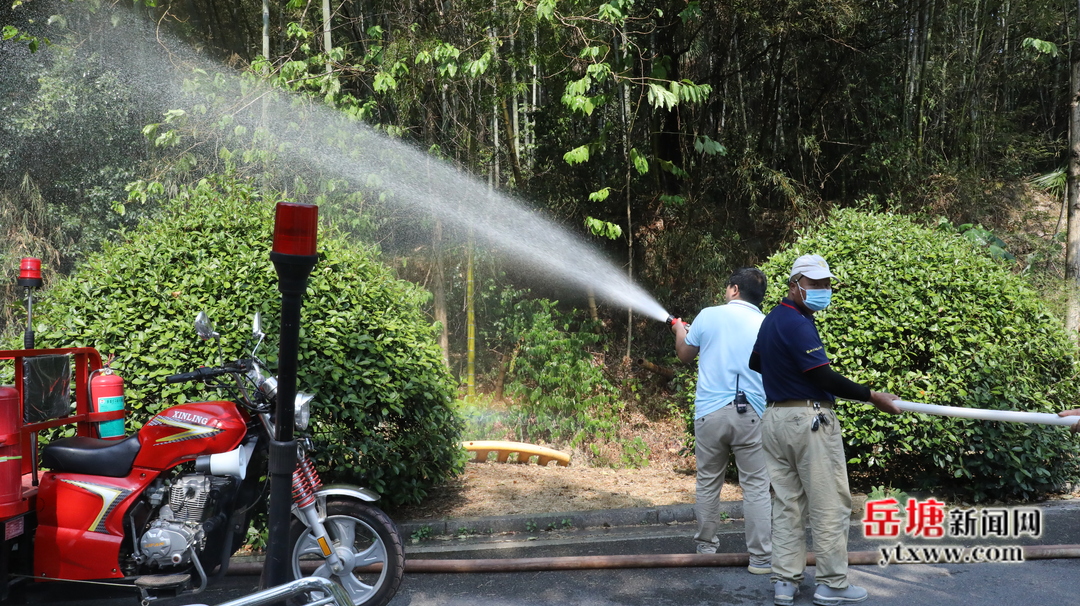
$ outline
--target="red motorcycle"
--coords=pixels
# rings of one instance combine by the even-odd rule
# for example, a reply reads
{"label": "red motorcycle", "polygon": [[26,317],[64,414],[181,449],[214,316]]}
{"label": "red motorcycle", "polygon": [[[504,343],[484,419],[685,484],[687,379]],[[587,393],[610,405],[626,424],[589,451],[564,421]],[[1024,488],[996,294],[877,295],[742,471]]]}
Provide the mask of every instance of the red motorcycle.
{"label": "red motorcycle", "polygon": [[[235,399],[189,403],[167,408],[150,419],[137,433],[115,440],[92,437],[85,431],[117,413],[97,412],[87,405],[93,395],[80,393],[100,364],[93,349],[0,351],[0,358],[26,359],[43,352],[76,353],[76,416],[25,425],[0,437],[0,485],[4,481],[5,446],[36,456],[36,438],[26,433],[77,421],[80,435],[55,440],[40,449],[41,472],[14,456],[21,475],[21,492],[6,503],[0,486],[0,515],[6,532],[0,575],[18,577],[20,572],[41,581],[111,580],[137,587],[144,601],[185,593],[196,593],[227,572],[231,556],[243,546],[254,509],[267,496],[267,453],[275,422],[271,415],[276,397],[277,378],[264,375],[257,352],[265,336],[256,315],[249,358],[166,377],[168,383],[199,381],[234,392]],[[293,475],[293,515],[289,541],[293,578],[311,575],[331,578],[345,589],[355,605],[383,606],[394,596],[402,580],[405,553],[394,521],[372,504],[380,497],[373,491],[350,485],[322,485],[310,457],[312,442],[302,434],[308,426],[311,395],[297,394],[295,405],[299,463]],[[196,331],[203,340],[220,339],[202,312],[196,320]],[[0,388],[0,410],[24,401],[11,402],[15,388]],[[33,552],[31,573],[26,557],[31,547]]]}

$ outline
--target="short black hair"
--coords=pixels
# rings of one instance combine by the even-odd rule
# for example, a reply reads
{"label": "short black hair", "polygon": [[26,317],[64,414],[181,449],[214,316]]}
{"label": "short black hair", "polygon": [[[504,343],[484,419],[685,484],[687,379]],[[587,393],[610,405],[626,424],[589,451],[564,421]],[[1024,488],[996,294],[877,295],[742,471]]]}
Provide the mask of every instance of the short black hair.
{"label": "short black hair", "polygon": [[763,271],[754,267],[743,267],[734,271],[727,281],[727,286],[738,286],[741,299],[754,305],[760,307],[764,298],[767,287],[767,279]]}

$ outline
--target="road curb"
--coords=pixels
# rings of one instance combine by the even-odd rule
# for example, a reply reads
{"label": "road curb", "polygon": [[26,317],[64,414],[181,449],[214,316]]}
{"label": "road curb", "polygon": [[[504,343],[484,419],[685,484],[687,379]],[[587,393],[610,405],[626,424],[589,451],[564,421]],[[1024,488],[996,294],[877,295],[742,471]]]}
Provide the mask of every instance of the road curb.
{"label": "road curb", "polygon": [[[536,532],[554,530],[659,525],[694,522],[693,504],[681,504],[654,507],[568,512],[561,512],[448,519],[424,519],[399,522],[398,526],[402,536],[406,540],[415,536],[482,535],[489,534]],[[742,518],[742,501],[723,501],[720,508],[721,515],[725,514],[730,518]]]}

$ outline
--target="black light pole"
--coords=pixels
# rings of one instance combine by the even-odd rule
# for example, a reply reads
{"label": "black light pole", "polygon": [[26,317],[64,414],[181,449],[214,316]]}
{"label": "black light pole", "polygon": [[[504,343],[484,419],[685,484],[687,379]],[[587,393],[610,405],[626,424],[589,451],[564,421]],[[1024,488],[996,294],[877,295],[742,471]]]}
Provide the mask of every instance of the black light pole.
{"label": "black light pole", "polygon": [[270,255],[278,275],[281,295],[281,323],[278,366],[277,409],[275,413],[275,434],[270,441],[269,454],[270,493],[267,552],[264,573],[265,586],[269,587],[283,584],[291,580],[289,545],[288,543],[292,500],[292,477],[297,465],[297,446],[294,436],[294,408],[302,298],[307,286],[308,278],[317,261],[317,230],[318,206],[283,202],[277,204],[276,210],[273,249]]}
{"label": "black light pole", "polygon": [[27,257],[21,259],[19,277],[17,280],[17,285],[25,287],[27,302],[27,326],[24,333],[24,349],[34,349],[34,335],[32,325],[32,295],[33,289],[42,286],[43,282],[41,275],[41,263],[40,259]]}

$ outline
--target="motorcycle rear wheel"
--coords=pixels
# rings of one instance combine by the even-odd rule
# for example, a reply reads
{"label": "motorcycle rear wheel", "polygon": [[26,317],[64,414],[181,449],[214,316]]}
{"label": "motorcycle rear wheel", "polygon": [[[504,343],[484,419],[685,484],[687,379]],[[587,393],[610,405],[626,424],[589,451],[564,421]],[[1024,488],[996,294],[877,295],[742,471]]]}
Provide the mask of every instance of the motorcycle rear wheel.
{"label": "motorcycle rear wheel", "polygon": [[[359,500],[346,497],[333,497],[327,500],[324,525],[332,541],[332,550],[349,565],[350,570],[335,575],[326,563],[318,544],[308,527],[296,518],[292,520],[290,536],[292,570],[294,578],[305,576],[300,569],[316,565],[315,571],[309,576],[320,576],[332,579],[346,590],[355,606],[385,606],[396,593],[402,580],[404,569],[404,550],[396,525],[384,512]],[[381,568],[376,571],[367,570],[368,567]]]}

